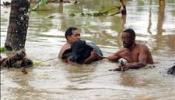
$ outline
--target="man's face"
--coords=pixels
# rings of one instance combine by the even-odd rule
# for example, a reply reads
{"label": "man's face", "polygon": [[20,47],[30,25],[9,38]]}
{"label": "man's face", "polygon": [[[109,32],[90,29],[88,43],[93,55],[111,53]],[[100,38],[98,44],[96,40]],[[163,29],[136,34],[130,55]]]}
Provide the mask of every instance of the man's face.
{"label": "man's face", "polygon": [[79,30],[73,30],[72,33],[72,35],[67,37],[69,43],[73,43],[78,40],[80,40],[80,34]]}
{"label": "man's face", "polygon": [[134,36],[132,36],[128,33],[127,32],[123,32],[122,35],[122,39],[123,45],[125,48],[129,48],[134,44],[135,40],[133,37]]}

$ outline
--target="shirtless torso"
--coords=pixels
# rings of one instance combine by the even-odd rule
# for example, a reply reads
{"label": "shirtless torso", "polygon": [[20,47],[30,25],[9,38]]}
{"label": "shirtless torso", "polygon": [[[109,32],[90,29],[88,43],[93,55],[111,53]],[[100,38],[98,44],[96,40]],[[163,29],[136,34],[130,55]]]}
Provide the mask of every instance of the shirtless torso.
{"label": "shirtless torso", "polygon": [[118,59],[123,58],[127,60],[129,64],[130,63],[137,62],[141,62],[151,64],[153,64],[153,61],[152,56],[147,46],[142,44],[136,44],[134,48],[132,50],[126,49],[128,48],[123,48],[114,54],[108,57],[109,59],[109,60],[113,61],[117,61]]}

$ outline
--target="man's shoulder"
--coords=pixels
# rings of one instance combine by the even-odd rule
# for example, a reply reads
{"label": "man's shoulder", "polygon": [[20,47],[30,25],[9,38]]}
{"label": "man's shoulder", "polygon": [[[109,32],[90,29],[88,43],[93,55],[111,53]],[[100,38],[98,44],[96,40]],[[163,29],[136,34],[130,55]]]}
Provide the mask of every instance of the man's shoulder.
{"label": "man's shoulder", "polygon": [[137,46],[141,48],[148,48],[146,44],[141,43],[137,43]]}
{"label": "man's shoulder", "polygon": [[70,48],[72,46],[68,43],[66,43],[61,47],[64,48]]}
{"label": "man's shoulder", "polygon": [[140,44],[137,44],[140,50],[147,50],[145,51],[149,50],[148,46],[144,44],[138,43]]}
{"label": "man's shoulder", "polygon": [[69,43],[65,43],[62,47],[59,53],[59,58],[61,58],[63,54],[66,50],[70,49],[71,47]]}
{"label": "man's shoulder", "polygon": [[63,47],[67,47],[71,45],[69,43],[65,43],[63,46]]}
{"label": "man's shoulder", "polygon": [[122,48],[116,52],[119,53],[128,52],[128,49],[126,48]]}
{"label": "man's shoulder", "polygon": [[124,48],[122,48],[118,51],[125,51],[129,49],[123,47]]}

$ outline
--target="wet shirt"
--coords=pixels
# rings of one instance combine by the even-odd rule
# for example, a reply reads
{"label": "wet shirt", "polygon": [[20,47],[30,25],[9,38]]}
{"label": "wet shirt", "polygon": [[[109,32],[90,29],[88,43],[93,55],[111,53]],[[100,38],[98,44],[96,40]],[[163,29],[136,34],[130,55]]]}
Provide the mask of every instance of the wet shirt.
{"label": "wet shirt", "polygon": [[83,62],[84,64],[84,60],[88,58],[90,55],[92,50],[96,50],[94,51],[98,54],[96,55],[103,56],[102,52],[99,47],[95,45],[95,43],[90,42],[86,43],[86,42],[81,40],[79,41],[75,42],[77,43],[72,44],[71,48],[64,51],[63,56],[62,54],[62,59],[68,59],[74,62],[82,64]]}

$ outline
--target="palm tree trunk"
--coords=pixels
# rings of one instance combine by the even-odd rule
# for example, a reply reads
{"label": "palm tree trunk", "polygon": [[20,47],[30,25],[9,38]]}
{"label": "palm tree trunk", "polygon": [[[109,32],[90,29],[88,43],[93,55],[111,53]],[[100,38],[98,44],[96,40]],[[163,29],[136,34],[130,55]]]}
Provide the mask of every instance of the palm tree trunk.
{"label": "palm tree trunk", "polygon": [[25,47],[26,36],[27,34],[28,22],[29,18],[27,14],[29,6],[30,6],[30,2],[29,4],[28,0],[12,0],[11,3],[11,8],[9,24],[7,34],[5,45],[6,49],[9,50],[16,50],[14,51],[22,49]]}

